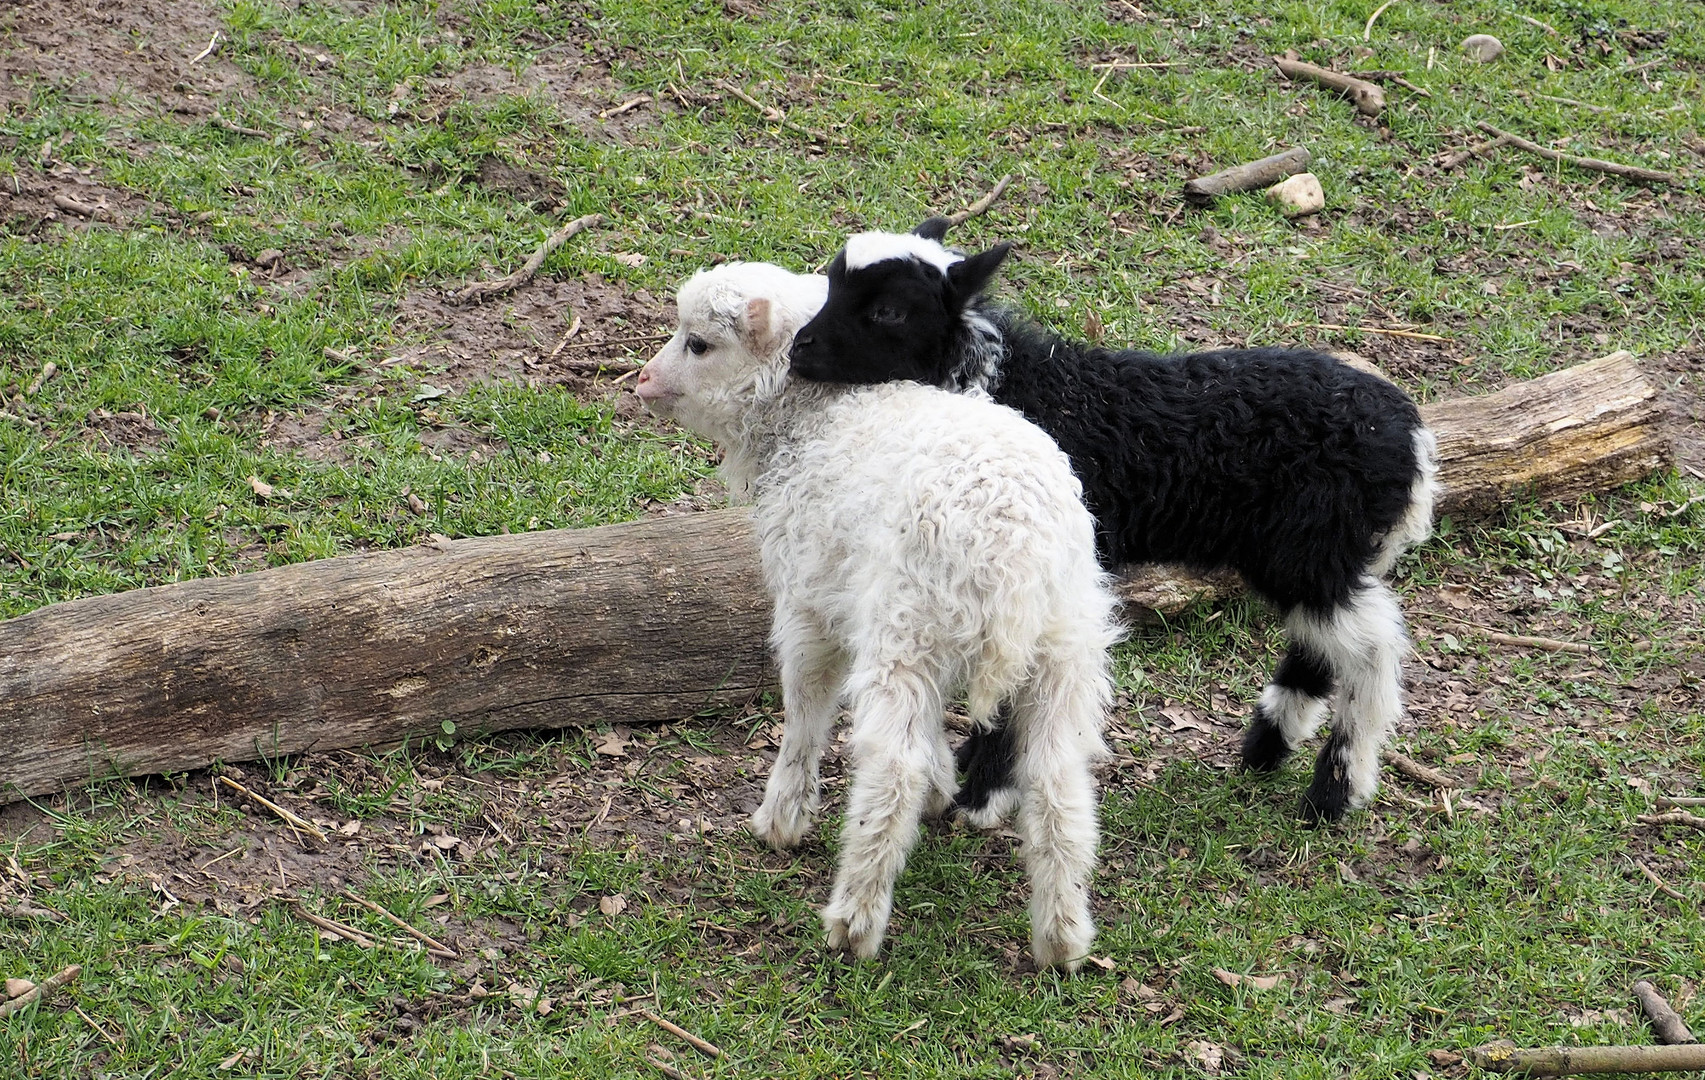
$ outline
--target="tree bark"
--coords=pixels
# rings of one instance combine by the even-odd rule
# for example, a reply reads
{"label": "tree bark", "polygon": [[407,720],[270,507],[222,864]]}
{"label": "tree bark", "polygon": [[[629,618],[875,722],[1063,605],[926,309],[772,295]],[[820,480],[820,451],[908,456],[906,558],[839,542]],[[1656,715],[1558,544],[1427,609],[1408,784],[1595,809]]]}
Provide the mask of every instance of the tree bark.
{"label": "tree bark", "polygon": [[1522,1072],[1534,1077],[1602,1073],[1654,1072],[1705,1069],[1705,1044],[1638,1046],[1557,1047],[1534,1049],[1521,1049],[1506,1043],[1496,1043],[1469,1051],[1470,1060],[1479,1068],[1500,1072]]}
{"label": "tree bark", "polygon": [[1268,187],[1288,177],[1305,171],[1311,159],[1310,150],[1299,146],[1271,156],[1186,181],[1183,188],[1186,200],[1197,205],[1207,205],[1217,196]]}
{"label": "tree bark", "polygon": [[[0,624],[0,803],[104,777],[188,770],[215,762],[396,742],[443,732],[447,721],[456,734],[676,719],[746,699],[772,682],[765,647],[769,608],[746,510],[733,509],[598,528],[470,539],[336,558],[227,578],[206,579],[60,603]],[[1657,398],[1624,352],[1481,397],[1434,403],[1422,411],[1440,438],[1444,514],[1482,515],[1519,493],[1567,498],[1639,478],[1670,460]],[[1120,586],[1132,617],[1178,613],[1197,600],[1229,596],[1241,588],[1235,574],[1196,576],[1145,566],[1125,575]]]}
{"label": "tree bark", "polygon": [[1633,992],[1650,1021],[1654,1034],[1660,1043],[1671,1045],[1685,1045],[1697,1042],[1692,1031],[1649,980],[1638,980],[1633,985]]}

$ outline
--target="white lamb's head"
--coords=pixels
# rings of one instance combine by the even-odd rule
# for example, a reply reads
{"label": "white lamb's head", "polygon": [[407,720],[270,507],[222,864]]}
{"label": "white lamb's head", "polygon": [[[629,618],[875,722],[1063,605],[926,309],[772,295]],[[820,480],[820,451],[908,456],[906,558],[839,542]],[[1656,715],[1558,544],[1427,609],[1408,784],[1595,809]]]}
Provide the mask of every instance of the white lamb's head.
{"label": "white lamb's head", "polygon": [[775,397],[787,381],[790,348],[795,332],[821,308],[829,288],[823,276],[796,274],[771,264],[734,262],[697,273],[682,286],[677,294],[678,329],[641,371],[634,389],[651,412],[670,418],[703,435],[719,439],[755,404]]}

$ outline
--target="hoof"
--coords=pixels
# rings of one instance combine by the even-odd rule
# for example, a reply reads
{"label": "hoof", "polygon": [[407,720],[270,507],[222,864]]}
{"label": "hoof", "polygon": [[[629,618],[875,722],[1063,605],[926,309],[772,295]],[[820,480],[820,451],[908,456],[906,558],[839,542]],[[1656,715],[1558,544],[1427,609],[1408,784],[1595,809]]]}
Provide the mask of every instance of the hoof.
{"label": "hoof", "polygon": [[1272,772],[1277,770],[1292,751],[1280,728],[1267,714],[1264,708],[1257,706],[1245,735],[1242,747],[1242,765],[1244,769],[1256,772]]}

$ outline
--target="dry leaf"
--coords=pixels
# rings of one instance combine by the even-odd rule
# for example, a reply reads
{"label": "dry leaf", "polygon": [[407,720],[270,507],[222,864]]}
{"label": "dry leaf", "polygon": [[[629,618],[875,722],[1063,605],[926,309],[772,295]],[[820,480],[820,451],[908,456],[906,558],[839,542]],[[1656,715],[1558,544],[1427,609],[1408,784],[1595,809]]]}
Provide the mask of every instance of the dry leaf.
{"label": "dry leaf", "polygon": [[431,843],[440,850],[447,851],[462,843],[461,839],[451,835],[446,834],[431,838]]}
{"label": "dry leaf", "polygon": [[1219,1045],[1200,1040],[1194,1040],[1186,1044],[1183,1053],[1186,1059],[1198,1065],[1207,1072],[1216,1074],[1220,1071],[1224,1061],[1225,1049]]}
{"label": "dry leaf", "polygon": [[607,916],[619,915],[627,908],[627,902],[624,895],[619,893],[606,895],[600,899],[599,904],[600,911]]}
{"label": "dry leaf", "polygon": [[1238,987],[1243,980],[1243,976],[1237,973],[1221,968],[1214,968],[1212,974],[1220,981],[1229,987]]}
{"label": "dry leaf", "polygon": [[1336,997],[1326,1001],[1323,1005],[1324,1010],[1341,1016],[1347,1015],[1355,1003],[1355,999],[1350,997]]}
{"label": "dry leaf", "polygon": [[14,978],[7,978],[4,983],[4,991],[6,999],[16,998],[35,989],[35,984],[28,979]]}
{"label": "dry leaf", "polygon": [[620,730],[614,730],[601,736],[600,742],[595,745],[594,749],[596,754],[612,757],[625,757],[625,748],[630,744],[630,740]]}
{"label": "dry leaf", "polygon": [[647,255],[636,253],[613,253],[612,257],[618,262],[626,266],[633,267],[638,267],[647,261]]}
{"label": "dry leaf", "polygon": [[423,910],[429,908],[441,905],[449,900],[449,894],[445,893],[440,893],[429,896],[421,905]]}
{"label": "dry leaf", "polygon": [[1447,1068],[1461,1063],[1464,1059],[1461,1055],[1442,1049],[1427,1050],[1427,1057],[1436,1067]]}
{"label": "dry leaf", "polygon": [[1470,610],[1473,606],[1469,591],[1466,586],[1446,584],[1439,587],[1437,591],[1439,598],[1447,605],[1458,610]]}
{"label": "dry leaf", "polygon": [[1112,971],[1116,969],[1117,965],[1115,961],[1109,957],[1104,957],[1088,956],[1086,959],[1088,963],[1107,971]]}
{"label": "dry leaf", "polygon": [[250,475],[246,480],[256,496],[264,499],[273,496],[273,487],[256,476]]}
{"label": "dry leaf", "polygon": [[353,819],[340,826],[337,831],[343,835],[349,837],[353,837],[359,833],[362,825],[361,821],[357,819]]}
{"label": "dry leaf", "polygon": [[1002,1048],[1011,1051],[1027,1051],[1034,1048],[1038,1041],[1038,1035],[1034,1033],[1012,1036],[1008,1036],[1002,1039]]}
{"label": "dry leaf", "polygon": [[408,506],[412,513],[418,516],[424,516],[428,511],[428,505],[416,495],[410,491],[405,490],[404,495]]}
{"label": "dry leaf", "polygon": [[1169,1014],[1158,1022],[1162,1026],[1170,1025],[1183,1019],[1186,1014],[1184,1007],[1177,1004]]}

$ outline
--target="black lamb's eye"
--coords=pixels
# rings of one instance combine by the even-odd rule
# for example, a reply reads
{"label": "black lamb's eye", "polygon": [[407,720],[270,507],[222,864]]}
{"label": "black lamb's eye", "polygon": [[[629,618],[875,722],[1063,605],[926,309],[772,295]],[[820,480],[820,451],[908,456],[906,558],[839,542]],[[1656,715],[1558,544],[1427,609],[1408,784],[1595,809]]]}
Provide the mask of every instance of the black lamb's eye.
{"label": "black lamb's eye", "polygon": [[702,338],[696,335],[689,335],[686,340],[686,347],[693,355],[702,355],[709,350],[710,344]]}
{"label": "black lamb's eye", "polygon": [[906,317],[904,311],[889,305],[879,305],[870,310],[869,317],[872,322],[883,325],[899,325],[905,322]]}

